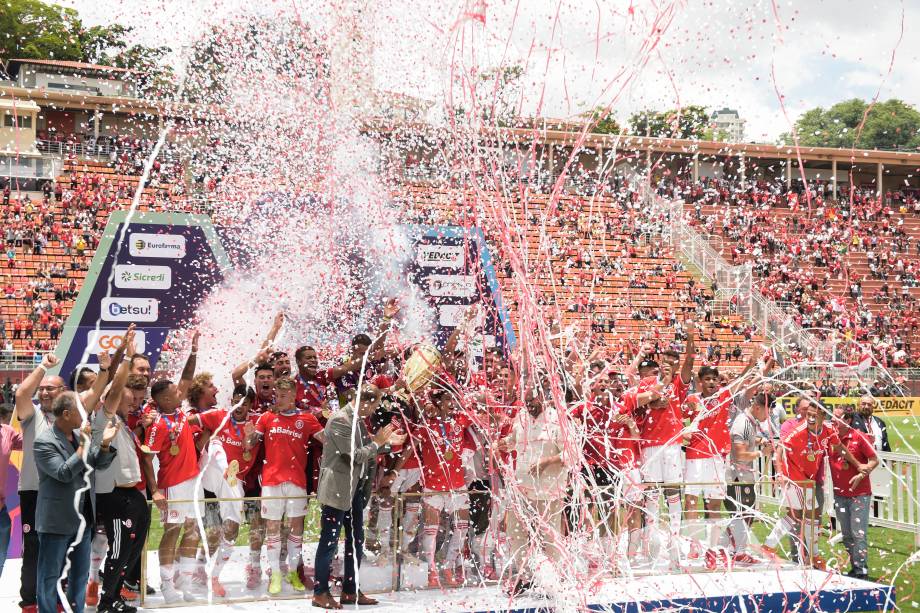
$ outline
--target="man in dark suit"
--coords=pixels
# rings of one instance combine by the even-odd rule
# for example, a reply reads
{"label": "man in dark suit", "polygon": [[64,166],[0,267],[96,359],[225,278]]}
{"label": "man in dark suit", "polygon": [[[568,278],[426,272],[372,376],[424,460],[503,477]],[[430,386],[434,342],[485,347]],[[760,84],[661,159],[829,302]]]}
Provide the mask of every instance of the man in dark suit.
{"label": "man in dark suit", "polygon": [[[366,596],[357,589],[357,572],[363,556],[363,534],[364,508],[370,496],[376,469],[376,455],[390,451],[388,445],[401,444],[407,436],[393,432],[396,428],[391,424],[383,427],[371,438],[365,425],[365,419],[379,407],[380,392],[374,385],[363,385],[359,397],[333,415],[326,424],[324,449],[321,461],[317,500],[321,506],[321,533],[316,553],[313,606],[329,609],[341,609],[343,604],[374,605],[377,601]],[[345,571],[340,605],[331,594],[329,584],[331,563],[336,554],[340,531],[343,525],[345,529]]]}
{"label": "man in dark suit", "polygon": [[861,427],[854,425],[854,426],[872,436],[873,445],[877,451],[889,452],[891,451],[886,422],[876,415],[874,413],[878,405],[878,400],[869,394],[860,398],[858,410],[858,414],[861,418]]}
{"label": "man in dark suit", "polygon": [[91,446],[90,429],[81,430],[83,419],[78,404],[78,397],[72,392],[63,392],[52,403],[53,425],[36,437],[34,444],[34,457],[39,476],[36,518],[39,545],[37,579],[37,596],[39,613],[56,613],[62,571],[69,562],[66,596],[75,613],[83,613],[90,558],[91,542],[95,520],[95,498],[94,477],[90,475],[88,492],[86,482],[87,468],[104,468],[111,464],[117,451],[109,445],[117,433],[117,424],[112,424],[104,429],[99,446]]}

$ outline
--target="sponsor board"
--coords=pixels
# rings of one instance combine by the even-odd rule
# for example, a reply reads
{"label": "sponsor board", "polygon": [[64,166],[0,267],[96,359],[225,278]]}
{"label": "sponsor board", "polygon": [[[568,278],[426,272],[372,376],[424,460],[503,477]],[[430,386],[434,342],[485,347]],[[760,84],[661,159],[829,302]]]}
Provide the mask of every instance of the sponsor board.
{"label": "sponsor board", "polygon": [[121,297],[117,298],[102,298],[100,310],[102,320],[107,321],[142,322],[156,322],[159,316],[159,301],[151,298],[138,298]]}
{"label": "sponsor board", "polygon": [[[898,416],[920,416],[920,397],[875,397],[878,404],[876,412],[883,415]],[[838,405],[847,405],[858,406],[860,397],[822,397],[821,402],[831,407]],[[781,401],[790,415],[794,409],[795,397],[782,397]]]}
{"label": "sponsor board", "polygon": [[435,274],[427,277],[428,292],[430,296],[437,297],[451,297],[470,298],[477,294],[475,279],[474,275],[441,275]]}
{"label": "sponsor board", "polygon": [[418,246],[417,257],[417,262],[419,266],[426,268],[459,268],[464,265],[465,257],[463,245],[434,244],[422,244]]}
{"label": "sponsor board", "polygon": [[134,257],[166,258],[181,259],[185,257],[186,251],[186,239],[184,235],[168,234],[132,233],[128,237],[130,255]]}
{"label": "sponsor board", "polygon": [[[87,333],[87,346],[86,351],[91,354],[96,354],[104,351],[113,352],[121,346],[124,341],[124,336],[127,330],[93,330]],[[146,349],[146,335],[144,331],[140,330],[135,330],[135,348],[138,353],[145,353]]]}
{"label": "sponsor board", "polygon": [[172,282],[172,272],[170,267],[164,266],[122,265],[116,265],[114,283],[115,287],[122,289],[170,289]]}

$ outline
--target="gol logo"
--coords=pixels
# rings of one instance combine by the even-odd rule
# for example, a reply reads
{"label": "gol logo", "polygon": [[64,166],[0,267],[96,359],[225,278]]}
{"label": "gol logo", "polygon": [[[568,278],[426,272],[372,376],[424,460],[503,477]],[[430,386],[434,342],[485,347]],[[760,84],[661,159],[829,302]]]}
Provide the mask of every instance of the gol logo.
{"label": "gol logo", "polygon": [[124,335],[101,335],[98,340],[98,345],[100,349],[107,350],[111,349],[114,350],[120,348],[124,341]]}

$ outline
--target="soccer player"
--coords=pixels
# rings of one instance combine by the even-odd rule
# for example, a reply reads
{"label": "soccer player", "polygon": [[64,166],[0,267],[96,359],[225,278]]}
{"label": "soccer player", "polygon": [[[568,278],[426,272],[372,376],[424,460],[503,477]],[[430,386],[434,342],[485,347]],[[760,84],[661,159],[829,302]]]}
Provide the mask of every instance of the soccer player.
{"label": "soccer player", "polygon": [[[429,568],[428,577],[429,587],[453,586],[461,585],[464,579],[462,565],[456,565],[469,525],[469,500],[467,495],[461,493],[466,487],[461,455],[465,432],[471,423],[470,417],[460,411],[457,402],[447,390],[435,390],[430,395],[432,403],[426,406],[419,424],[415,429],[422,472],[421,480],[423,485],[423,526],[422,548]],[[452,515],[453,525],[444,566],[440,575],[435,560],[435,547],[442,512]]]}
{"label": "soccer player", "polygon": [[824,460],[830,454],[841,457],[854,466],[861,473],[870,470],[867,465],[858,461],[848,449],[841,444],[835,428],[824,427],[825,412],[824,408],[804,397],[799,399],[797,409],[805,418],[804,422],[795,427],[781,440],[782,452],[777,463],[782,484],[782,504],[787,510],[787,514],[778,521],[765,541],[763,549],[768,556],[775,557],[775,552],[782,538],[791,533],[796,523],[801,524],[801,537],[799,541],[799,560],[804,561],[811,555],[814,567],[823,570],[825,566],[824,560],[816,555],[816,539],[820,525],[821,511],[814,494],[814,486],[808,487],[804,482],[817,480],[819,470],[823,470]]}
{"label": "soccer player", "polygon": [[[202,413],[199,417],[203,429],[212,440],[202,481],[205,488],[213,491],[217,499],[240,499],[244,497],[243,480],[253,465],[259,441],[251,436],[255,429],[254,423],[250,420],[249,411],[256,394],[253,389],[245,386],[239,386],[234,390],[231,402],[232,410],[216,409]],[[220,573],[232,554],[242,518],[243,500],[226,500],[219,503],[219,514],[222,521],[219,547],[211,574],[211,583],[214,594],[220,597],[226,597],[226,590],[219,580]]]}
{"label": "soccer player", "polygon": [[296,384],[293,379],[285,377],[275,381],[276,403],[270,412],[264,413],[256,422],[251,445],[260,437],[265,450],[265,458],[262,470],[262,492],[261,517],[266,521],[266,546],[272,573],[268,591],[270,595],[279,595],[282,589],[281,556],[281,527],[283,518],[287,517],[290,530],[288,538],[287,564],[290,569],[284,579],[296,591],[303,593],[306,589],[296,570],[302,556],[302,539],[307,502],[306,479],[307,447],[311,437],[323,441],[322,427],[312,414],[296,411]]}
{"label": "soccer player", "polygon": [[[679,372],[675,372],[671,361],[665,358],[660,365],[657,378],[649,377],[640,381],[636,394],[643,397],[638,401],[640,412],[639,424],[642,441],[642,456],[641,469],[643,480],[652,487],[647,487],[645,509],[649,527],[657,527],[658,517],[660,484],[666,484],[663,490],[667,502],[671,541],[671,562],[673,567],[679,564],[678,539],[680,531],[682,509],[678,484],[683,481],[682,453],[683,405],[691,379],[695,355],[695,326],[692,321],[685,324],[687,339],[684,361]],[[650,401],[646,402],[645,392],[650,393]]]}

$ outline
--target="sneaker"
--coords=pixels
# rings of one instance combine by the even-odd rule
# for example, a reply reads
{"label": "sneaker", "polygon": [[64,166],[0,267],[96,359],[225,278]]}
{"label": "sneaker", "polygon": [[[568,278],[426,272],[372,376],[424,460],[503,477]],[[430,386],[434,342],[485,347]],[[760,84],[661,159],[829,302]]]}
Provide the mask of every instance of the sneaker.
{"label": "sneaker", "polygon": [[183,596],[172,582],[163,582],[160,589],[163,597],[166,604],[174,604],[183,601]]}
{"label": "sneaker", "polygon": [[455,569],[454,574],[458,586],[462,586],[466,584],[467,579],[465,570],[463,564],[458,564]]}
{"label": "sneaker", "polygon": [[700,558],[701,554],[701,546],[699,541],[693,540],[690,545],[690,549],[688,555],[688,559],[695,560]]}
{"label": "sneaker", "polygon": [[200,587],[208,585],[208,577],[206,572],[203,566],[198,566],[194,572],[191,577],[191,581],[192,585]]}
{"label": "sneaker", "polygon": [[457,587],[461,585],[457,580],[452,569],[445,569],[442,571],[443,585],[446,587]]}
{"label": "sneaker", "polygon": [[123,586],[120,591],[120,596],[122,600],[130,602],[139,601],[140,597],[139,592],[132,589],[127,584],[123,584]]}
{"label": "sneaker", "polygon": [[782,561],[778,555],[775,548],[770,547],[766,545],[761,545],[761,551],[765,558],[770,562],[777,563],[781,563]]}
{"label": "sneaker", "polygon": [[516,597],[523,594],[532,588],[532,582],[518,579],[519,580],[512,581],[506,584],[503,589],[504,593],[509,597]]}
{"label": "sneaker", "polygon": [[85,600],[87,607],[96,607],[99,602],[99,581],[90,580],[87,585]]}
{"label": "sneaker", "polygon": [[824,558],[820,557],[822,556],[814,555],[812,565],[814,569],[823,571],[827,570],[827,564]]}
{"label": "sneaker", "polygon": [[21,613],[37,613],[37,604],[34,604],[30,605],[22,605],[21,608]]}
{"label": "sneaker", "polygon": [[308,570],[302,559],[297,568],[297,573],[300,580],[304,587],[308,589],[312,589],[314,585],[312,573],[314,569],[310,568],[310,572],[308,574]]}
{"label": "sneaker", "polygon": [[428,570],[428,588],[441,588],[441,583],[438,571],[436,570]]}
{"label": "sneaker", "polygon": [[225,598],[227,594],[226,590],[217,577],[212,577],[211,582],[211,588],[213,595],[219,598]]}
{"label": "sneaker", "polygon": [[117,600],[110,604],[104,604],[99,606],[96,613],[136,613],[138,609],[126,604],[122,600]]}
{"label": "sneaker", "polygon": [[285,577],[288,584],[290,584],[293,589],[298,592],[304,592],[306,589],[304,585],[301,581],[299,576],[296,570],[289,572]]}
{"label": "sneaker", "polygon": [[484,568],[482,572],[483,578],[488,581],[494,581],[498,580],[498,575],[493,564],[487,564]]}
{"label": "sneaker", "polygon": [[279,571],[278,573],[272,572],[269,584],[268,591],[269,595],[275,596],[281,593],[282,587],[282,575]]}
{"label": "sneaker", "polygon": [[246,586],[247,590],[255,590],[261,585],[262,577],[262,571],[260,566],[247,565],[245,570],[246,576]]}
{"label": "sneaker", "polygon": [[756,558],[745,552],[736,552],[733,557],[733,562],[735,565],[746,566],[751,566],[756,565],[761,563],[762,561]]}

